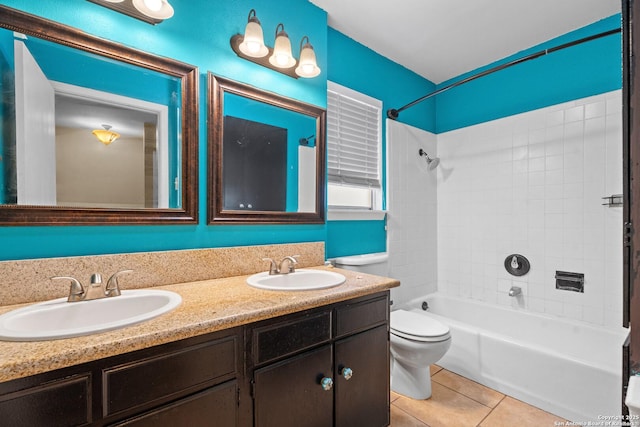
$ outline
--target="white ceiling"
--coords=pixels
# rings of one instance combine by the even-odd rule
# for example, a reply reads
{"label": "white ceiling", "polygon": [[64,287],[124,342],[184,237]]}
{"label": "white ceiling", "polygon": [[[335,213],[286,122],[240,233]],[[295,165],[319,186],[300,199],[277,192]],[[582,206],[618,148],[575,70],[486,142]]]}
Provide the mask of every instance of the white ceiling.
{"label": "white ceiling", "polygon": [[498,60],[609,16],[620,12],[620,0],[395,0],[309,0],[327,12],[329,26],[435,83],[439,83]]}

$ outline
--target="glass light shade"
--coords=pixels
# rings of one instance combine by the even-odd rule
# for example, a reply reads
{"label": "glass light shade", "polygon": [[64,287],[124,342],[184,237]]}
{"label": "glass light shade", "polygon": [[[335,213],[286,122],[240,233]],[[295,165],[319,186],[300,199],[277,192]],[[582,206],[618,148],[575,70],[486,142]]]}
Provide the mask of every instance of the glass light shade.
{"label": "glass light shade", "polygon": [[[292,54],[290,39],[284,29],[283,24],[279,24],[276,30],[276,38],[273,53],[269,59],[270,64],[279,68],[292,68],[296,63],[296,61]],[[277,31],[279,27],[283,27],[281,31]]]}
{"label": "glass light shade", "polygon": [[102,0],[109,3],[120,3],[124,1],[125,0]]}
{"label": "glass light shade", "polygon": [[243,40],[238,47],[242,53],[248,56],[260,58],[266,56],[269,52],[268,48],[265,46],[264,42],[263,31],[259,21],[255,16],[253,17],[250,16],[249,20],[246,26]]}
{"label": "glass light shade", "polygon": [[295,73],[299,76],[305,78],[312,78],[318,76],[322,70],[317,66],[316,56],[312,45],[308,42],[301,48],[300,58],[298,66],[295,70]]}
{"label": "glass light shade", "polygon": [[168,0],[133,0],[132,2],[134,6],[138,11],[147,16],[151,18],[162,20],[167,19],[172,17],[174,13],[174,9],[168,2]]}
{"label": "glass light shade", "polygon": [[103,125],[103,129],[98,129],[91,131],[101,143],[105,145],[109,145],[121,136],[117,133],[110,130],[111,126],[107,125]]}

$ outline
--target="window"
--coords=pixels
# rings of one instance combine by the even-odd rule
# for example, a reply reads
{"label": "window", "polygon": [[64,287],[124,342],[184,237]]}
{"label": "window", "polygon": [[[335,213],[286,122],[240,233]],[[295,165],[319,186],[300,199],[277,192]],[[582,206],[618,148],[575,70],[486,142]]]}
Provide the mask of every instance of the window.
{"label": "window", "polygon": [[381,172],[381,120],[382,102],[347,88],[328,81],[327,134],[328,168],[328,204],[330,210],[340,209],[361,210],[378,210],[382,209]]}

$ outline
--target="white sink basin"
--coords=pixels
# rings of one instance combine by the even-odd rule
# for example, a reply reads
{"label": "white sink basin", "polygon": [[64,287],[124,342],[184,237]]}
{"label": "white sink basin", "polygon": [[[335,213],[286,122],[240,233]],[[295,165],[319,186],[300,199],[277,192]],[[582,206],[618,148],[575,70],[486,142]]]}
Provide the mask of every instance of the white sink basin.
{"label": "white sink basin", "polygon": [[162,290],[124,290],[120,296],[88,301],[68,303],[66,297],[35,304],[8,312],[0,316],[0,340],[11,341],[38,341],[73,337],[92,334],[120,328],[145,321],[165,313],[175,308],[181,303],[182,299],[178,293]]}
{"label": "white sink basin", "polygon": [[251,276],[247,279],[247,283],[252,286],[258,288],[271,290],[290,291],[315,290],[328,288],[340,285],[346,281],[346,277],[341,274],[324,270],[298,269],[293,273],[285,274],[271,275],[267,272],[258,273]]}

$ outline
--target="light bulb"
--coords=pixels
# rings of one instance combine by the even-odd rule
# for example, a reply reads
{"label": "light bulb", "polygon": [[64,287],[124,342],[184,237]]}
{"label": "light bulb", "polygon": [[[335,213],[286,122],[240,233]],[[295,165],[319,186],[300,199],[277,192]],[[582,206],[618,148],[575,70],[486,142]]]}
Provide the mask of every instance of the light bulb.
{"label": "light bulb", "polygon": [[282,67],[286,66],[289,62],[289,56],[284,54],[278,54],[280,55],[275,55],[277,64]]}
{"label": "light bulb", "polygon": [[276,37],[272,56],[269,58],[269,62],[273,65],[279,68],[291,68],[296,64],[296,60],[292,57],[290,40],[284,29],[284,26],[281,22],[276,29]]}
{"label": "light bulb", "polygon": [[168,0],[132,0],[133,6],[141,13],[151,18],[156,19],[162,20],[167,19],[173,16],[174,12],[173,7],[169,4]]}
{"label": "light bulb", "polygon": [[269,52],[268,48],[264,45],[264,41],[262,28],[260,23],[253,8],[249,13],[248,20],[242,40],[238,47],[242,53],[248,56],[257,58],[266,56]]}
{"label": "light bulb", "polygon": [[162,7],[162,0],[144,0],[144,4],[151,10],[155,12],[159,11]]}
{"label": "light bulb", "polygon": [[253,41],[247,41],[246,46],[248,51],[254,54],[258,53],[260,51],[261,45],[260,43]]}
{"label": "light bulb", "polygon": [[[295,71],[298,76],[305,78],[310,78],[318,76],[320,73],[320,69],[317,64],[315,53],[312,45],[310,44],[307,35],[301,40],[300,57],[299,64]],[[306,40],[306,44],[303,44],[305,40]]]}

